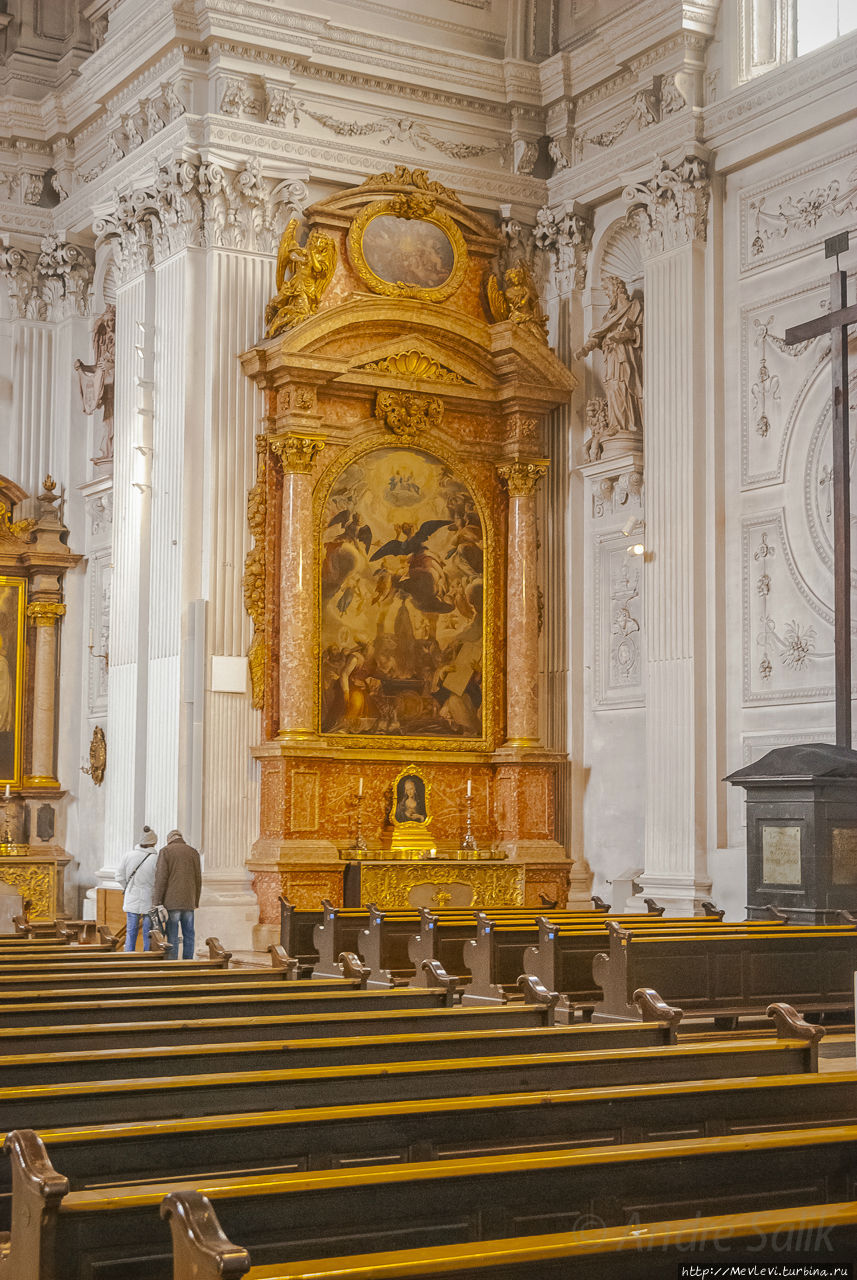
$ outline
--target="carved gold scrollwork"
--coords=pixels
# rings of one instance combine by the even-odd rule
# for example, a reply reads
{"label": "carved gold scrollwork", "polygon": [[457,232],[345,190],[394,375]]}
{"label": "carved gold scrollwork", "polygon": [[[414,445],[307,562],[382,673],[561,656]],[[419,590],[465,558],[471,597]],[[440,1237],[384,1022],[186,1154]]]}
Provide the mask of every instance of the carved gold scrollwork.
{"label": "carved gold scrollwork", "polygon": [[92,777],[93,783],[98,786],[102,785],[105,775],[107,759],[106,739],[102,726],[96,725],[93,731],[89,749],[90,766],[82,768],[82,772]]}
{"label": "carved gold scrollwork", "polygon": [[385,391],[377,392],[375,416],[387,426],[403,443],[412,443],[418,436],[439,426],[443,418],[444,404],[440,397],[413,392]]}
{"label": "carved gold scrollwork", "polygon": [[277,293],[267,306],[265,312],[266,337],[270,338],[315,312],[334,273],[337,257],[336,243],[331,237],[317,229],[311,231],[305,246],[301,247],[297,239],[297,219],[292,218],[286,228],[279,246],[276,275]]}
{"label": "carved gold scrollwork", "polygon": [[66,614],[66,606],[63,602],[43,601],[34,601],[27,606],[27,617],[37,626],[54,626],[60,618]]}
{"label": "carved gold scrollwork", "polygon": [[24,519],[14,522],[11,517],[11,510],[4,501],[0,501],[0,540],[7,539],[26,540],[27,536],[35,525],[35,521],[31,519]]}
{"label": "carved gold scrollwork", "polygon": [[280,460],[284,472],[295,472],[307,475],[311,470],[316,456],[324,447],[324,442],[318,438],[287,434],[288,435],[269,437],[270,449]]}
{"label": "carved gold scrollwork", "polygon": [[13,866],[6,865],[0,866],[0,879],[18,891],[22,899],[29,899],[31,903],[30,913],[31,919],[52,919],[55,914],[55,869],[52,863],[37,863],[31,864],[23,862]]}
{"label": "carved gold scrollwork", "polygon": [[480,867],[472,864],[452,865],[434,865],[418,862],[392,866],[374,867],[364,863],[361,872],[361,896],[365,902],[371,902],[388,909],[405,908],[411,906],[410,894],[419,887],[428,884],[437,885],[463,884],[472,889],[472,906],[484,909],[523,905],[524,875],[522,866]]}
{"label": "carved gold scrollwork", "polygon": [[262,707],[264,694],[265,644],[264,626],[265,614],[266,522],[267,437],[259,434],[256,438],[257,462],[257,480],[248,495],[247,509],[248,525],[255,543],[245,558],[243,589],[244,607],[253,624],[254,631],[248,654],[248,663],[250,672],[252,704],[257,709]]}
{"label": "carved gold scrollwork", "polygon": [[450,383],[462,383],[466,380],[455,371],[441,364],[434,358],[416,349],[409,349],[363,365],[361,371],[386,373],[399,377]]}
{"label": "carved gold scrollwork", "polygon": [[498,467],[498,473],[505,484],[511,497],[527,496],[533,494],[538,483],[548,470],[549,463],[545,460],[517,460],[507,464],[503,464]]}

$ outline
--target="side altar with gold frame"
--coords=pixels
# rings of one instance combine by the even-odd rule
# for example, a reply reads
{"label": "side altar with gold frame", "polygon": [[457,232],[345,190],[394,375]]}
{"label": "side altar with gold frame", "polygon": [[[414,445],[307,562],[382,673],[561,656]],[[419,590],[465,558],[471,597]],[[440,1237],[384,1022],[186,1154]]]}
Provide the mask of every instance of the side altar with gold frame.
{"label": "side altar with gold frame", "polygon": [[[257,437],[257,480],[247,503],[253,546],[245,563],[244,600],[254,626],[249,658],[254,702],[261,710],[261,835],[248,862],[260,904],[259,946],[274,939],[280,892],[302,907],[343,900],[346,870],[360,867],[360,898],[406,905],[424,901],[427,885],[461,905],[588,904],[588,884],[556,837],[554,791],[560,756],[545,749],[539,738],[539,610],[536,489],[547,468],[542,421],[575,389],[575,379],[550,349],[534,283],[525,261],[499,272],[496,228],[423,172],[399,167],[309,208],[305,236],[290,222],[279,249],[275,294],[264,313],[267,337],[241,357],[245,372],[264,393],[264,429]],[[410,777],[415,792],[398,796]]]}
{"label": "side altar with gold frame", "polygon": [[12,887],[29,906],[30,919],[52,919],[64,912],[64,873],[70,861],[60,842],[64,795],[56,774],[56,706],[59,664],[59,634],[65,611],[63,584],[65,573],[81,560],[65,545],[68,534],[59,510],[61,498],[51,477],[46,476],[40,493],[32,497],[9,479],[0,476],[0,880]]}

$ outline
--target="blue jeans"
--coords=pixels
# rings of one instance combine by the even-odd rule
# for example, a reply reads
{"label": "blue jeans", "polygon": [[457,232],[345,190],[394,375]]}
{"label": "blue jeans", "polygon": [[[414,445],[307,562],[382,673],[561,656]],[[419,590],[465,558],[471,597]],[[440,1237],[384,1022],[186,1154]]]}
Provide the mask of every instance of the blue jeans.
{"label": "blue jeans", "polygon": [[142,914],[131,912],[126,912],[126,935],[124,951],[131,952],[135,950],[141,919],[143,927],[143,951],[150,951],[151,920],[147,913]]}
{"label": "blue jeans", "polygon": [[182,960],[188,960],[193,958],[195,937],[194,924],[194,910],[169,910],[166,927],[167,947],[166,958],[171,960],[178,959],[178,933],[180,924],[182,937]]}

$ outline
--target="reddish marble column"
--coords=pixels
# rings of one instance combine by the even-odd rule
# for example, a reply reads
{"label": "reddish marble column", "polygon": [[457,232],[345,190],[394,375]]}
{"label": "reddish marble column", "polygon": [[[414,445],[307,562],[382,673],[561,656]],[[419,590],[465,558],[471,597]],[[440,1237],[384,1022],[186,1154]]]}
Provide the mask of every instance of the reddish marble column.
{"label": "reddish marble column", "polygon": [[31,776],[26,781],[32,786],[59,786],[54,771],[55,747],[55,709],[57,690],[57,639],[58,623],[67,610],[62,602],[36,601],[29,604],[27,612],[36,629],[33,700]]}
{"label": "reddish marble column", "polygon": [[539,745],[539,653],[536,514],[535,489],[548,464],[544,461],[517,460],[499,467],[499,474],[506,484],[509,494],[508,547],[507,569],[506,714],[507,746],[530,747]]}
{"label": "reddish marble column", "polygon": [[313,626],[315,602],[312,514],[312,480],[310,474],[316,454],[325,445],[318,439],[290,434],[271,438],[271,450],[281,461],[283,473],[280,560],[280,626],[279,689],[280,737],[303,738],[314,734],[315,673],[313,658]]}

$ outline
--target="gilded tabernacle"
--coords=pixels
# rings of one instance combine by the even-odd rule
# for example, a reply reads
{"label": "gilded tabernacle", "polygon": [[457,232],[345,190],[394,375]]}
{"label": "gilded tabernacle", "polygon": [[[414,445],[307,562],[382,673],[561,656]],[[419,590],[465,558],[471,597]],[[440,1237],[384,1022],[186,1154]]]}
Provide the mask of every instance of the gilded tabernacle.
{"label": "gilded tabernacle", "polygon": [[321,537],[321,730],[326,733],[389,736],[482,737],[483,589],[483,525],[472,494],[441,460],[416,448],[386,447],[369,451],[346,467],[328,495]]}

